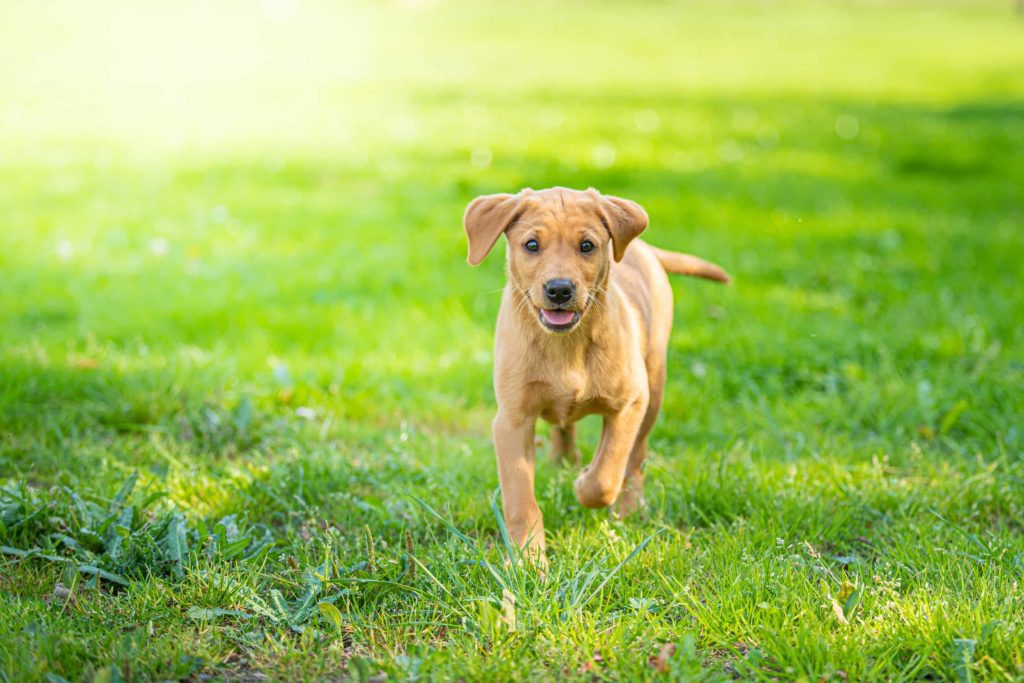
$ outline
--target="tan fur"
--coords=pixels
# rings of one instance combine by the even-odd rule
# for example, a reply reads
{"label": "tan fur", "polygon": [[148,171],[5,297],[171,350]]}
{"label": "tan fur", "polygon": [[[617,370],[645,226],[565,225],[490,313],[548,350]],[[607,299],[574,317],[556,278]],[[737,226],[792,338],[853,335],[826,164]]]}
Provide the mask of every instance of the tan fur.
{"label": "tan fur", "polygon": [[[648,226],[647,213],[636,203],[588,190],[553,189],[478,197],[468,206],[464,220],[471,264],[480,263],[503,233],[508,240],[507,281],[497,322],[494,377],[498,410],[492,426],[506,521],[512,540],[542,558],[545,545],[542,515],[534,496],[534,436],[537,417],[552,424],[552,458],[578,463],[574,423],[585,415],[600,414],[605,421],[594,460],[581,471],[574,484],[575,496],[586,508],[614,505],[617,513],[625,515],[641,506],[647,437],[657,418],[664,388],[667,346],[672,324],[673,302],[666,271],[729,282],[729,276],[719,267],[693,256],[656,249],[635,238]],[[557,308],[545,296],[545,285],[554,279],[568,279],[575,285],[575,298],[560,307],[578,313],[578,321],[571,330],[552,332],[542,321],[540,308]],[[537,253],[524,248],[530,238],[539,242]],[[594,247],[590,253],[581,252],[581,242],[588,239]]]}

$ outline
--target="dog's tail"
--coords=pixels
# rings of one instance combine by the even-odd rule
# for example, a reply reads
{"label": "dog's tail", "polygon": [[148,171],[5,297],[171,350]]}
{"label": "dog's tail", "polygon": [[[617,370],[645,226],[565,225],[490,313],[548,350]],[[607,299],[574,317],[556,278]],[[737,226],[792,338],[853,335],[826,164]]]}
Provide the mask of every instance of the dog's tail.
{"label": "dog's tail", "polygon": [[647,246],[651,249],[665,270],[671,274],[678,274],[707,279],[727,284],[731,282],[731,277],[724,269],[713,263],[692,255],[663,250],[648,244]]}

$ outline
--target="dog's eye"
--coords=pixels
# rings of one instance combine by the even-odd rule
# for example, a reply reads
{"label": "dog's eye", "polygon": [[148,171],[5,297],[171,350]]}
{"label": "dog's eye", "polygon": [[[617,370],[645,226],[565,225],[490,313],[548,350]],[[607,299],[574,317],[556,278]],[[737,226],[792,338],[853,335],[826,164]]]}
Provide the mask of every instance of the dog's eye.
{"label": "dog's eye", "polygon": [[531,239],[526,242],[524,246],[525,246],[526,250],[531,252],[535,252],[539,251],[539,244],[537,240]]}
{"label": "dog's eye", "polygon": [[589,240],[584,240],[580,245],[580,251],[584,253],[590,253],[594,248],[594,244]]}

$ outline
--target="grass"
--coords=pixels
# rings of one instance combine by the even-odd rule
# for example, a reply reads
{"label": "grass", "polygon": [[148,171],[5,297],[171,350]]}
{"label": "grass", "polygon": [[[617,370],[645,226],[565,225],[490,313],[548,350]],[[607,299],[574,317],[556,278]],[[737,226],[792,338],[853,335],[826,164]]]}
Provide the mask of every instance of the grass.
{"label": "grass", "polygon": [[[455,3],[202,5],[10,3],[0,11],[0,434],[0,680],[535,679],[1011,680],[1024,678],[1024,433],[1024,296],[1019,285],[1024,254],[1024,43],[1008,2],[519,4]],[[592,186],[640,201],[651,215],[650,242],[703,255],[727,266],[737,280],[731,289],[679,279],[665,408],[652,440],[647,514],[620,522],[574,503],[571,471],[538,463],[538,496],[548,526],[551,566],[546,582],[506,561],[489,430],[492,328],[502,283],[501,250],[477,270],[465,266],[460,212],[475,194],[553,185]],[[584,423],[585,453],[594,447],[597,424]]]}

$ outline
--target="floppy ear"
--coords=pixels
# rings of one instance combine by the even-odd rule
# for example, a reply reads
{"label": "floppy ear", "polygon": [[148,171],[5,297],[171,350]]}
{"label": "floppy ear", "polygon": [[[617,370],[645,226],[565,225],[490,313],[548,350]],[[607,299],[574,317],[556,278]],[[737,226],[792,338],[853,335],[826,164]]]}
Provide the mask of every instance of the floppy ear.
{"label": "floppy ear", "polygon": [[519,216],[521,207],[521,195],[501,194],[479,196],[469,204],[464,215],[464,226],[469,244],[468,263],[474,266],[482,262],[502,234]]}
{"label": "floppy ear", "polygon": [[638,204],[632,201],[612,196],[601,195],[595,190],[590,190],[597,196],[599,203],[599,211],[602,221],[609,232],[613,243],[613,254],[616,262],[621,261],[627,247],[632,240],[645,230],[648,225],[648,217],[644,209]]}

